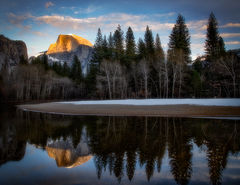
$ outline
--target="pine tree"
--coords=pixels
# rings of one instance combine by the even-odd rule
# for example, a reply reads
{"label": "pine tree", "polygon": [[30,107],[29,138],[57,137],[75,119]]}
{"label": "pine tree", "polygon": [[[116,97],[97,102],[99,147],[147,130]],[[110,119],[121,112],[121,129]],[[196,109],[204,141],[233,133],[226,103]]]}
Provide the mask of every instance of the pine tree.
{"label": "pine tree", "polygon": [[145,44],[146,50],[146,57],[149,59],[153,59],[154,53],[154,41],[152,32],[149,28],[149,26],[147,26],[146,29],[144,37]]}
{"label": "pine tree", "polygon": [[136,53],[136,47],[134,35],[132,30],[131,27],[129,27],[126,33],[126,37],[125,41],[126,45],[126,59],[127,65],[130,65],[131,61],[133,61],[135,59]]}
{"label": "pine tree", "polygon": [[146,47],[144,41],[140,38],[139,38],[137,50],[138,52],[138,60],[140,60],[144,58],[146,58]]}
{"label": "pine tree", "polygon": [[62,75],[65,76],[69,76],[70,74],[70,69],[66,62],[65,61],[62,67]]}
{"label": "pine tree", "polygon": [[22,54],[19,59],[19,64],[22,65],[27,65],[28,63],[28,62]]}
{"label": "pine tree", "polygon": [[114,42],[113,37],[111,31],[108,38],[108,51],[109,59],[112,59],[113,58],[113,54]]}
{"label": "pine tree", "polygon": [[218,43],[218,51],[219,49],[218,53],[219,51],[219,56],[224,56],[226,54],[225,45],[225,44],[222,37],[220,35]]}
{"label": "pine tree", "polygon": [[184,57],[185,62],[188,63],[190,62],[190,56],[191,52],[190,47],[190,37],[188,29],[186,23],[185,25],[185,20],[183,16],[182,15],[178,15],[178,17],[176,23],[173,28],[170,36],[170,40],[168,45],[169,47],[169,49],[168,53],[172,53],[174,49],[175,50],[182,50]]}
{"label": "pine tree", "polygon": [[104,59],[108,58],[108,54],[109,56],[108,51],[108,45],[106,37],[106,36],[105,34],[103,40],[102,45],[103,57]]}
{"label": "pine tree", "polygon": [[99,27],[98,30],[96,40],[94,46],[96,48],[98,48],[102,46],[103,41],[102,32],[101,34],[101,30]]}
{"label": "pine tree", "polygon": [[152,79],[155,83],[157,86],[158,90],[157,91],[155,87],[152,88],[152,92],[153,92],[155,96],[162,97],[163,90],[163,86],[164,82],[163,81],[164,77],[163,73],[164,65],[165,64],[164,61],[165,58],[163,48],[162,49],[160,38],[158,34],[156,35],[155,46],[155,59],[152,64],[153,69],[152,69],[151,73],[151,77]]}
{"label": "pine tree", "polygon": [[92,58],[88,66],[86,79],[85,80],[87,85],[87,89],[86,89],[89,96],[94,96],[96,92],[96,77],[100,64],[102,61],[104,56],[103,47],[103,39],[102,35],[101,30],[99,27],[98,30],[95,43],[94,46],[94,50]]}
{"label": "pine tree", "polygon": [[73,63],[71,69],[71,78],[78,83],[80,83],[82,80],[82,72],[81,63],[76,55],[75,54],[73,61]]}
{"label": "pine tree", "polygon": [[123,30],[122,32],[121,27],[119,24],[116,30],[115,30],[113,38],[114,42],[115,58],[117,60],[122,60],[123,58],[124,49],[123,44]]}
{"label": "pine tree", "polygon": [[208,20],[207,33],[206,38],[207,36],[205,43],[205,48],[206,54],[208,58],[208,60],[212,61],[213,60],[217,58],[219,54],[219,40],[220,40],[218,28],[218,23],[216,19],[214,14],[212,13],[211,13]]}
{"label": "pine tree", "polygon": [[164,62],[164,53],[163,48],[162,48],[160,39],[159,34],[156,35],[155,46],[155,54],[156,58],[160,60],[162,62]]}
{"label": "pine tree", "polygon": [[44,53],[43,58],[43,65],[45,70],[48,70],[49,68],[48,60],[48,56]]}
{"label": "pine tree", "polygon": [[103,39],[102,35],[101,30],[99,27],[98,30],[96,40],[94,46],[94,50],[92,58],[92,61],[91,62],[95,64],[100,64],[104,56],[102,55],[104,55],[103,48]]}

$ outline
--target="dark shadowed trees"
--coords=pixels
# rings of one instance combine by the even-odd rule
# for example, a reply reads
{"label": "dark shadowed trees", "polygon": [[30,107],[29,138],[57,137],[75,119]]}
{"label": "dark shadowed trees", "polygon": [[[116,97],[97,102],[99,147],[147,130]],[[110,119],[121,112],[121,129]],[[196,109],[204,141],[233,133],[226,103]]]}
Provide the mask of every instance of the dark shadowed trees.
{"label": "dark shadowed trees", "polygon": [[123,32],[120,25],[118,25],[117,29],[115,31],[113,36],[114,46],[114,57],[116,60],[120,60],[122,63],[124,51],[124,43]]}
{"label": "dark shadowed trees", "polygon": [[126,37],[125,41],[126,45],[125,57],[126,65],[129,67],[132,61],[133,62],[136,58],[136,47],[134,35],[132,30],[131,27],[129,27],[126,33]]}

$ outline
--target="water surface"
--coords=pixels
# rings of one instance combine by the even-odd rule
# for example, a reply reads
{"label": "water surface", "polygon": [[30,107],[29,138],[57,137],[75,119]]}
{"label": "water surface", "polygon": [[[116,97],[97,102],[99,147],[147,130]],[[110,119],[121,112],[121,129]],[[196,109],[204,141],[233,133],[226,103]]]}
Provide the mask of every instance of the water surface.
{"label": "water surface", "polygon": [[0,185],[30,184],[146,184],[240,184],[240,120],[228,120],[181,118],[137,117],[111,117],[89,116],[68,116],[26,112],[18,111],[11,109],[0,114]]}

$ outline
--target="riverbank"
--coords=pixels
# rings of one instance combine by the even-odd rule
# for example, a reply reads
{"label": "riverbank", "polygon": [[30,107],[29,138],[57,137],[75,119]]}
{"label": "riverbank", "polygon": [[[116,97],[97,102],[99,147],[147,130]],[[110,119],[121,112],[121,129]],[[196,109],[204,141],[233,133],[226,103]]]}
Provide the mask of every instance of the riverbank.
{"label": "riverbank", "polygon": [[96,101],[89,101],[67,102],[56,102],[50,103],[34,104],[20,105],[17,107],[23,110],[39,112],[72,115],[91,115],[114,116],[150,116],[173,117],[240,117],[240,99],[222,99],[218,101],[215,99],[207,99],[209,100],[202,103],[192,101],[185,104],[186,102],[178,100],[175,105],[173,104],[174,100],[172,99],[167,104],[166,99],[161,101],[160,99],[157,100],[144,100],[144,102],[138,100],[131,102],[124,100],[112,100],[118,102]]}

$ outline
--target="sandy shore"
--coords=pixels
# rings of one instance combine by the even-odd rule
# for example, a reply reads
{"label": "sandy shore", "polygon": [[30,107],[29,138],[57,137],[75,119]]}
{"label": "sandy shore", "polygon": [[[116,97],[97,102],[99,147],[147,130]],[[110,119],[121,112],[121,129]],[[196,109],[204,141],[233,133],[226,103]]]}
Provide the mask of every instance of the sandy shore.
{"label": "sandy shore", "polygon": [[100,115],[109,116],[107,115],[116,116],[159,116],[164,117],[162,116],[175,117],[240,117],[240,107],[213,106],[206,106],[184,105],[140,105],[136,106],[132,105],[78,105],[72,104],[50,103],[41,103],[43,104],[20,105],[17,107],[24,110],[35,111],[47,113],[53,113],[71,115]]}

